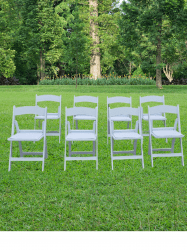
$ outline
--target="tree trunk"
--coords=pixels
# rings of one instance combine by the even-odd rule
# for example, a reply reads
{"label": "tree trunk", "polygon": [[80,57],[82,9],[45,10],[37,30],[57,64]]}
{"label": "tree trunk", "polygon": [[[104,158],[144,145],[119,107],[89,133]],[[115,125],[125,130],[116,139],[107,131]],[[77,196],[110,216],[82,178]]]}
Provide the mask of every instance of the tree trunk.
{"label": "tree trunk", "polygon": [[42,49],[40,49],[40,79],[43,80],[44,80],[45,76],[45,58],[44,58]]}
{"label": "tree trunk", "polygon": [[[161,32],[162,24],[162,20],[161,20],[158,26],[159,28],[159,34],[157,38],[157,45],[156,60],[156,66],[157,66],[162,63],[161,54]],[[156,86],[160,89],[162,89],[162,73],[161,68],[157,68],[156,71]]]}
{"label": "tree trunk", "polygon": [[91,54],[90,67],[90,73],[92,78],[96,80],[96,79],[101,77],[100,58],[100,50],[97,46],[99,43],[98,28],[98,24],[94,19],[94,17],[98,17],[98,5],[97,0],[89,0],[90,14],[90,32],[93,42],[93,47],[94,47]]}

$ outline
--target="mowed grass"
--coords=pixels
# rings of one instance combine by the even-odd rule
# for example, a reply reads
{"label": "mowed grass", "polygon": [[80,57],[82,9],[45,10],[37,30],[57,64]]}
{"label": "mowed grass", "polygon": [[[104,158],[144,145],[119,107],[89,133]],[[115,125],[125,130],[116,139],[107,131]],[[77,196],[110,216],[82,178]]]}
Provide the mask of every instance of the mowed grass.
{"label": "mowed grass", "polygon": [[[187,230],[187,149],[187,103],[187,86],[164,86],[164,90],[158,90],[152,86],[78,86],[77,90],[74,86],[0,86],[0,93],[0,177],[0,230],[18,231],[27,230],[47,231],[86,230],[92,231],[109,230],[113,231],[146,230],[156,231],[161,230],[171,231],[175,230]],[[111,170],[110,141],[107,146],[107,97],[122,96],[132,97],[132,107],[139,107],[139,96],[154,95],[162,95],[165,94],[165,103],[169,105],[180,105],[181,128],[184,135],[183,144],[185,166],[181,165],[181,158],[155,158],[153,169],[151,166],[151,160],[148,154],[148,136],[144,140],[144,160],[145,168],[142,170],[141,160],[114,161],[114,171]],[[38,162],[18,162],[12,163],[12,169],[8,173],[8,166],[10,143],[6,140],[11,134],[11,129],[13,106],[24,106],[35,105],[35,94],[41,95],[46,94],[62,95],[62,136],[60,145],[57,137],[47,137],[48,157],[45,162],[45,169],[42,173],[42,164]],[[90,95],[99,97],[98,147],[99,155],[99,168],[97,172],[95,161],[73,161],[67,163],[67,170],[64,172],[64,134],[65,106],[72,107],[74,95]],[[24,145],[28,150],[30,145],[38,150],[43,146],[39,143]],[[169,147],[163,139],[160,146],[156,140],[153,144],[160,147]],[[35,126],[32,118],[30,122],[26,121],[23,125]],[[87,144],[78,144],[83,149],[92,148]],[[179,151],[179,142],[176,141],[176,152]],[[15,153],[19,145],[14,143]],[[76,143],[72,146],[76,149]],[[126,146],[123,142],[120,146]],[[81,122],[80,127],[85,125]],[[132,147],[131,141],[128,146]]]}

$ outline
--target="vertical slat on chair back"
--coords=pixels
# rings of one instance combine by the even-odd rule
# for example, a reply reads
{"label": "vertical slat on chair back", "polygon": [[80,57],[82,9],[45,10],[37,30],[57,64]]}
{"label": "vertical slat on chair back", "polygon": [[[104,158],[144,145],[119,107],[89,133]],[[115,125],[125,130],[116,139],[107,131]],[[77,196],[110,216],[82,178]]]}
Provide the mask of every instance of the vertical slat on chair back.
{"label": "vertical slat on chair back", "polygon": [[98,97],[88,96],[74,96],[74,106],[76,102],[77,103],[82,102],[87,102],[96,103],[98,106]]}
{"label": "vertical slat on chair back", "polygon": [[38,102],[45,101],[52,101],[61,103],[61,94],[60,96],[52,95],[40,95],[39,97],[36,93],[36,105]]}

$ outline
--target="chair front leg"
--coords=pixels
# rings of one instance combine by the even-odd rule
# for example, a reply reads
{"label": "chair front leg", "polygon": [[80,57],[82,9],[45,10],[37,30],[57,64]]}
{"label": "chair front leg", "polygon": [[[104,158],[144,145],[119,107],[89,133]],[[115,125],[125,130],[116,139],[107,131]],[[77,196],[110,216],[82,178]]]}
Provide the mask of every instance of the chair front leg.
{"label": "chair front leg", "polygon": [[172,140],[171,153],[174,153],[174,146],[176,139],[177,138],[173,138]]}

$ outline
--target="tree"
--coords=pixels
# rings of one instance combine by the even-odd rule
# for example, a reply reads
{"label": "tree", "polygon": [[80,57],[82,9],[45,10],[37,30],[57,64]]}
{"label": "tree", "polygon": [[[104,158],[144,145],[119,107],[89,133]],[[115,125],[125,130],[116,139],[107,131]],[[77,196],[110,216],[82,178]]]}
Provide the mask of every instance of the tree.
{"label": "tree", "polygon": [[140,43],[144,37],[147,37],[149,42],[155,46],[156,66],[156,85],[158,88],[162,88],[162,70],[161,72],[163,66],[161,57],[162,47],[167,40],[169,36],[173,35],[173,32],[176,32],[173,21],[178,18],[178,16],[184,8],[184,0],[175,0],[171,1],[167,0],[149,0],[151,1],[143,0],[132,0],[127,2],[123,2],[122,7],[123,12],[122,14],[122,18],[119,25],[120,25],[121,34],[124,40],[122,43],[126,46],[132,49],[133,47],[140,49],[141,46]]}
{"label": "tree", "polygon": [[16,68],[14,62],[15,52],[12,48],[11,35],[11,22],[12,20],[10,18],[11,8],[9,2],[2,0],[0,0],[0,75],[2,75],[5,77],[12,77],[14,73]]}

